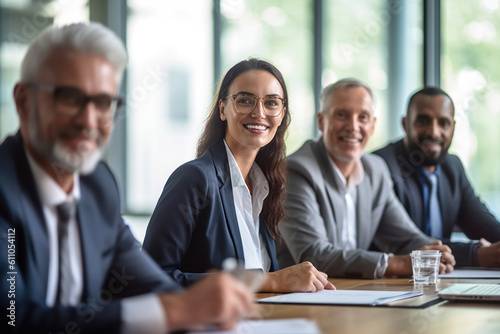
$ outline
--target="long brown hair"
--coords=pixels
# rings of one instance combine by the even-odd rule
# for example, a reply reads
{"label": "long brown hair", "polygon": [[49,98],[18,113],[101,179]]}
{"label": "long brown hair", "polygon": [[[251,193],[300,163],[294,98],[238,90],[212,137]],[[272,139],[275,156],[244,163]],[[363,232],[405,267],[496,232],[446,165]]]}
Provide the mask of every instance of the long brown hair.
{"label": "long brown hair", "polygon": [[266,198],[263,204],[262,214],[272,237],[276,240],[280,239],[280,234],[278,228],[278,224],[285,219],[285,213],[284,204],[286,197],[286,152],[285,137],[286,131],[290,122],[290,114],[288,104],[288,95],[286,85],[281,72],[273,65],[266,61],[254,58],[242,61],[233,66],[226,74],[220,84],[216,96],[211,105],[211,110],[206,122],[205,128],[198,142],[197,153],[198,158],[207,150],[216,144],[224,138],[226,133],[227,123],[220,119],[219,101],[229,95],[229,89],[233,81],[241,74],[250,70],[263,70],[272,74],[279,81],[284,93],[284,114],[282,122],[278,128],[274,137],[269,144],[261,148],[256,157],[255,161],[262,170],[269,184],[269,194]]}

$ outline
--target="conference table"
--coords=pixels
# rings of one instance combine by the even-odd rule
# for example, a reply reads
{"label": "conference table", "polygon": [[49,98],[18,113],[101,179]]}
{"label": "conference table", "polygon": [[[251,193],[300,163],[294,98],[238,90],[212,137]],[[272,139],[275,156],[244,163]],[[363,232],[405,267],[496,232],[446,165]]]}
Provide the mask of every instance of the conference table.
{"label": "conference table", "polygon": [[[305,318],[316,323],[322,334],[357,334],[361,333],[408,334],[436,333],[443,334],[455,334],[468,333],[479,334],[500,333],[500,303],[443,301],[436,296],[436,292],[457,283],[477,283],[500,284],[500,279],[448,279],[440,278],[436,285],[419,287],[410,282],[410,278],[385,278],[376,280],[335,278],[329,280],[340,290],[384,290],[407,291],[422,291],[423,295],[381,306],[336,306],[273,304],[258,304],[258,310],[251,318],[261,319]],[[273,293],[260,293],[256,295],[258,299],[278,295]]]}

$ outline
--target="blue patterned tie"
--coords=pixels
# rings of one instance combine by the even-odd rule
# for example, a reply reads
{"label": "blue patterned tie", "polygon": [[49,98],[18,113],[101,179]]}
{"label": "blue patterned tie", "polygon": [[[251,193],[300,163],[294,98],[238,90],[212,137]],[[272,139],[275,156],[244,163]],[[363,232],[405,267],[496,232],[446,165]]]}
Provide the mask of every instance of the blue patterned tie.
{"label": "blue patterned tie", "polygon": [[442,239],[442,220],[437,191],[438,186],[437,181],[437,175],[433,174],[428,174],[429,188],[429,201],[428,205],[429,211],[429,227],[430,231],[426,230],[426,233],[435,238]]}

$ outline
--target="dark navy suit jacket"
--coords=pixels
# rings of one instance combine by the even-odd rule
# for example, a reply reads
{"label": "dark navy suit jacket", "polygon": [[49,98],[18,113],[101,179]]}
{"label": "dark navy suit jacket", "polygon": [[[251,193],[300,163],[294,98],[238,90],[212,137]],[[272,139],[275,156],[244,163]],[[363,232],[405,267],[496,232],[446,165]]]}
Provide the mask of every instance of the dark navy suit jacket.
{"label": "dark navy suit jacket", "polygon": [[[457,156],[447,154],[441,164],[441,171],[438,181],[438,196],[442,215],[443,231],[443,241],[450,246],[459,266],[477,266],[477,259],[476,252],[478,243],[451,243],[449,239],[456,224],[468,238],[476,240],[482,237],[492,242],[500,241],[500,224],[475,194],[473,189],[467,178],[462,164]],[[390,170],[394,185],[395,192],[415,224],[423,231],[425,227],[425,213],[421,187],[416,171],[421,161],[417,155],[409,155],[402,139],[374,152],[385,160]]]}
{"label": "dark navy suit jacket", "polygon": [[[80,233],[84,274],[83,281],[84,286],[81,304],[76,307],[65,307],[58,305],[49,309],[45,304],[48,280],[49,254],[49,243],[44,215],[35,182],[26,155],[21,135],[17,134],[7,138],[0,146],[0,252],[3,257],[0,262],[2,311],[14,299],[16,308],[16,328],[9,327],[23,333],[81,331],[92,333],[119,333],[121,328],[120,311],[121,313],[120,298],[155,291],[177,290],[181,287],[169,277],[139,248],[138,244],[121,218],[118,191],[114,178],[106,165],[101,162],[93,173],[80,177],[81,196],[77,211]],[[7,261],[8,247],[15,249],[15,263],[11,269]],[[15,276],[15,297],[7,298],[11,288],[6,279]],[[9,242],[9,232],[15,236],[15,241]],[[7,319],[3,315],[2,326],[6,324]],[[9,272],[17,272],[10,276]]]}
{"label": "dark navy suit jacket", "polygon": [[[223,260],[229,257],[237,258],[244,261],[243,248],[236,214],[227,155],[223,141],[220,141],[200,157],[181,166],[171,175],[166,184],[149,223],[146,234],[143,247],[159,265],[177,281],[186,286],[201,277],[210,269],[215,268],[220,269]],[[278,270],[274,240],[270,235],[264,220],[261,215],[259,230],[272,262],[270,271]]]}

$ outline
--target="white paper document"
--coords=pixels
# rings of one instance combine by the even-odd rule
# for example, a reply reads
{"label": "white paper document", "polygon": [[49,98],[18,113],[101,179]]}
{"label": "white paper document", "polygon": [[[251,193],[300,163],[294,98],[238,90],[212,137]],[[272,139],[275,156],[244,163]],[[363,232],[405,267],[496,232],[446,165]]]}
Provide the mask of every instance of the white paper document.
{"label": "white paper document", "polygon": [[222,331],[200,331],[190,332],[187,334],[322,334],[315,323],[306,319],[298,318],[294,319],[263,320],[242,320],[234,330]]}
{"label": "white paper document", "polygon": [[395,301],[422,295],[422,292],[418,291],[380,291],[358,290],[324,290],[319,292],[307,293],[293,293],[281,295],[260,299],[258,303],[311,304],[334,305],[379,305]]}
{"label": "white paper document", "polygon": [[437,277],[441,278],[496,278],[500,278],[500,270],[478,269],[455,269],[452,273],[446,274],[442,274]]}

